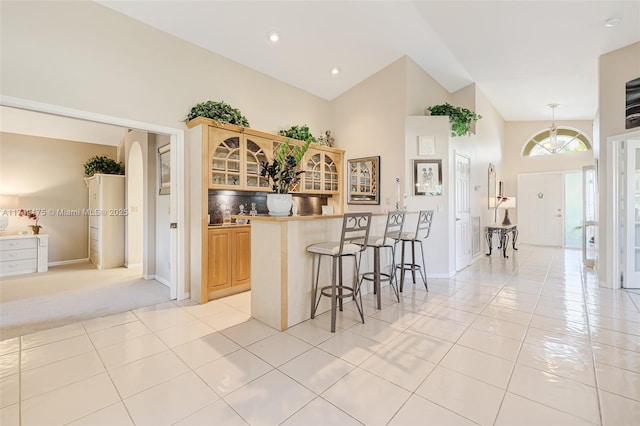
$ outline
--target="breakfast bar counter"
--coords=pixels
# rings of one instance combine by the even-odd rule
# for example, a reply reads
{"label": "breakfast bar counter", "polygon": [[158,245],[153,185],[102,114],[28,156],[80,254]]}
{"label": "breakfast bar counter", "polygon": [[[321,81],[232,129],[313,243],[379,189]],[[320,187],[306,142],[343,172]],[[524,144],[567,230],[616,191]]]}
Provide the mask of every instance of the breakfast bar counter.
{"label": "breakfast bar counter", "polygon": [[[276,217],[272,216],[251,216],[251,234],[252,316],[257,319],[279,330],[283,330],[310,318],[312,301],[312,285],[315,269],[314,256],[305,250],[309,245],[324,241],[339,241],[341,233],[343,214],[299,216]],[[384,229],[387,213],[374,213],[371,225],[372,235],[378,229]],[[331,262],[323,262],[320,274],[320,282],[330,283],[331,273]],[[351,262],[346,262],[344,277],[347,284],[351,284],[353,272]],[[362,256],[361,272],[368,271],[372,263],[367,254]],[[328,310],[330,306],[327,300],[322,300],[317,310],[318,314]]]}

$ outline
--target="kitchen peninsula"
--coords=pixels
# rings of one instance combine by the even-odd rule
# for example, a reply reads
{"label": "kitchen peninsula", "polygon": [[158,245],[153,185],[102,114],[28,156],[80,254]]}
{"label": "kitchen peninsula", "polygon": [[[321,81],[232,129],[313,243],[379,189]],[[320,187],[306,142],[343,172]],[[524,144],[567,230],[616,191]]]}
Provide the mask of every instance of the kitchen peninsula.
{"label": "kitchen peninsula", "polygon": [[[283,217],[259,216],[251,217],[251,272],[253,279],[251,303],[253,317],[279,330],[284,330],[310,318],[312,299],[312,284],[317,266],[315,257],[306,251],[307,246],[322,241],[339,241],[341,234],[343,214],[328,215],[294,216]],[[384,228],[387,213],[374,213],[371,225],[372,235]],[[324,261],[320,273],[320,284],[331,282],[331,262]],[[346,283],[350,284],[353,273],[353,263],[347,259],[343,275]],[[361,272],[372,270],[372,256],[367,253],[362,258]],[[328,298],[322,298],[317,313],[319,314],[330,309]]]}

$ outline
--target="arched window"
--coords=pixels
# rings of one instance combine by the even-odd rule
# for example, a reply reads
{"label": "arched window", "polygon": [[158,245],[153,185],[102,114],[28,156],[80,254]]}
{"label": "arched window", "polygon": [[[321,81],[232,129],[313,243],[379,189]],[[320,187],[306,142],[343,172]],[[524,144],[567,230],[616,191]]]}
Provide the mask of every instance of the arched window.
{"label": "arched window", "polygon": [[592,146],[586,135],[575,129],[564,127],[557,127],[555,138],[553,138],[550,130],[546,129],[536,134],[526,143],[522,153],[523,156],[535,156],[557,154],[572,152],[577,152],[590,150]]}

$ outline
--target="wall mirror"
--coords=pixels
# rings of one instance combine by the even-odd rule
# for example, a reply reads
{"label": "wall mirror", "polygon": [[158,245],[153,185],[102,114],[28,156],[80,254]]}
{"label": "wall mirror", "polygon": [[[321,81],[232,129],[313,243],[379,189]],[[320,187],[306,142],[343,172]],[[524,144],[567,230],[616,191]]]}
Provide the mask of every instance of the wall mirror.
{"label": "wall mirror", "polygon": [[348,204],[380,204],[379,190],[380,176],[380,156],[369,157],[353,159],[348,159]]}
{"label": "wall mirror", "polygon": [[488,174],[488,209],[490,210],[495,208],[496,199],[497,195],[497,187],[495,167],[493,164],[489,163]]}

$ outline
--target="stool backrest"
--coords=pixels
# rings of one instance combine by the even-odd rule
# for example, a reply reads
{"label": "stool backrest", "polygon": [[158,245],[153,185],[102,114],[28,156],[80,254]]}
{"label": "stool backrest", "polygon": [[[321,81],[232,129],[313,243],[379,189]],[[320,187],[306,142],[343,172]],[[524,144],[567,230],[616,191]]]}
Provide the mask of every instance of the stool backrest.
{"label": "stool backrest", "polygon": [[419,214],[416,232],[415,239],[420,239],[421,232],[425,235],[421,238],[425,239],[429,237],[432,221],[434,210],[421,210]]}
{"label": "stool backrest", "polygon": [[359,240],[364,239],[364,245],[357,251],[365,250],[367,245],[372,213],[370,211],[365,213],[344,213],[342,232],[340,243],[340,249],[339,254],[342,254],[346,245],[350,244],[354,240]]}
{"label": "stool backrest", "polygon": [[399,239],[402,232],[405,220],[405,211],[390,211],[388,214],[384,236],[385,240],[388,238]]}

